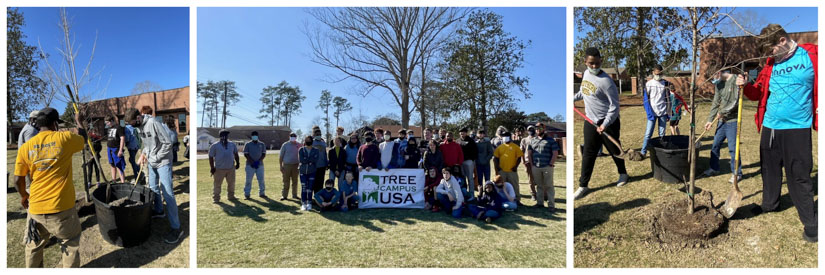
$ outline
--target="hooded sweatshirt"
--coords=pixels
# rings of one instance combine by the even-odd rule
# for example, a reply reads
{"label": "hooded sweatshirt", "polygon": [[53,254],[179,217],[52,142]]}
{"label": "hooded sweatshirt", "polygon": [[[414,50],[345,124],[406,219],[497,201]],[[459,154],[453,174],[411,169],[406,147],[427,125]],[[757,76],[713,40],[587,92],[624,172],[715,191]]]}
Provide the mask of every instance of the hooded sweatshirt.
{"label": "hooded sweatshirt", "polygon": [[455,199],[456,205],[461,205],[464,201],[463,194],[459,184],[456,180],[456,178],[451,175],[450,179],[442,179],[442,180],[435,190],[437,194],[445,194],[443,195],[451,194]]}
{"label": "hooded sweatshirt", "polygon": [[386,140],[379,145],[380,153],[380,159],[382,167],[387,168],[396,168],[393,162],[392,164],[393,159],[393,155],[398,155],[395,154],[396,140],[392,140],[386,141]]}
{"label": "hooded sweatshirt", "polygon": [[488,137],[485,137],[476,141],[477,149],[477,154],[478,156],[476,161],[478,165],[488,165],[490,162],[490,160],[493,156],[493,151],[494,149]]}
{"label": "hooded sweatshirt", "polygon": [[143,145],[143,153],[147,155],[148,164],[153,168],[158,168],[170,164],[172,159],[172,144],[173,142],[169,134],[169,129],[163,122],[161,118],[153,117],[150,115],[144,115],[142,129],[140,132]]}
{"label": "hooded sweatshirt", "polygon": [[588,117],[596,123],[601,121],[601,126],[607,127],[619,118],[619,97],[617,88],[612,79],[605,72],[600,70],[599,75],[592,75],[588,70],[583,73],[583,79],[581,84],[580,91],[575,94],[574,101],[584,100],[585,106],[585,112]]}
{"label": "hooded sweatshirt", "polygon": [[649,95],[649,101],[650,107],[652,112],[655,117],[660,117],[664,116],[668,114],[669,102],[669,94],[670,92],[664,80],[658,80],[650,79],[646,84],[645,88]]}

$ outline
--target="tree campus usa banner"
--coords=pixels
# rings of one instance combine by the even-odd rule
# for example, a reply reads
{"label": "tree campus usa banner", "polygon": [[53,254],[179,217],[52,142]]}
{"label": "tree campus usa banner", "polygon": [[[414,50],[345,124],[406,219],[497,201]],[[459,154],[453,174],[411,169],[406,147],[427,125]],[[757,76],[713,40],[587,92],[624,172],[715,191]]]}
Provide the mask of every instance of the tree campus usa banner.
{"label": "tree campus usa banner", "polygon": [[359,208],[418,208],[423,209],[425,205],[424,186],[425,188],[425,177],[423,169],[392,169],[388,171],[375,169],[368,172],[364,170],[359,174],[358,189],[361,200],[359,203]]}

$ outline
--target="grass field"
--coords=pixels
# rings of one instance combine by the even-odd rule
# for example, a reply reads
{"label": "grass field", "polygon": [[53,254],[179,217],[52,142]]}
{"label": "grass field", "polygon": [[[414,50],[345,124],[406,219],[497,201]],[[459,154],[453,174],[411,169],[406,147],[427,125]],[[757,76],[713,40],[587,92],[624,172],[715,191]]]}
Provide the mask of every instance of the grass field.
{"label": "grass field", "polygon": [[[743,121],[741,154],[744,177],[740,185],[744,194],[744,199],[737,213],[724,231],[705,246],[693,247],[686,244],[677,244],[666,246],[651,240],[648,228],[649,218],[665,201],[686,199],[681,184],[667,184],[654,180],[649,159],[639,162],[626,161],[630,180],[624,187],[616,187],[614,183],[618,177],[612,160],[608,157],[599,157],[590,185],[593,191],[583,198],[574,202],[574,263],[576,268],[625,267],[802,267],[817,267],[817,245],[805,242],[802,238],[802,225],[787,193],[787,186],[783,186],[779,211],[755,216],[749,211],[761,203],[762,182],[759,164],[759,138],[754,125],[755,102],[745,101],[742,117]],[[643,107],[626,107],[621,110],[621,138],[626,148],[640,149],[646,123]],[[699,189],[712,192],[717,204],[723,201],[730,191],[730,160],[726,145],[722,149],[721,174],[710,178],[697,178],[696,185]],[[713,129],[702,140],[701,152],[698,156],[697,175],[708,169],[712,134]],[[697,127],[703,126],[710,107],[708,101],[697,106]],[[575,147],[583,142],[581,134],[584,120],[575,116]],[[578,179],[580,175],[581,157],[576,147],[573,186],[578,186]],[[814,183],[817,183],[817,132],[813,132]],[[689,132],[689,114],[685,113],[680,124],[682,134],[686,136]]]}
{"label": "grass field", "polygon": [[[183,155],[184,150],[179,150],[179,161],[173,168],[173,176],[175,195],[179,208],[179,215],[184,237],[178,244],[165,244],[161,237],[169,230],[168,219],[153,219],[151,228],[152,233],[149,239],[139,246],[128,248],[121,248],[107,243],[102,237],[98,228],[93,205],[79,208],[81,224],[83,229],[80,242],[81,267],[189,267],[189,217],[190,213],[189,194],[189,162]],[[8,267],[23,267],[25,263],[24,256],[23,233],[25,229],[26,214],[20,203],[20,197],[12,184],[13,176],[9,176],[7,190],[7,257]],[[61,266],[60,249],[59,245],[55,243],[56,239],[52,236],[52,241],[47,247],[44,254],[44,267],[54,267]],[[83,200],[82,171],[80,167],[82,163],[81,154],[73,155],[74,181],[75,189],[78,195],[78,200]],[[17,151],[9,149],[7,155],[7,165],[9,173],[13,174]],[[104,148],[101,162],[107,178],[111,178],[107,159]],[[126,180],[130,182],[134,175],[127,159]]]}
{"label": "grass field", "polygon": [[226,201],[226,184],[223,185],[222,204],[213,204],[211,200],[212,186],[208,160],[198,160],[198,267],[268,267],[289,268],[312,267],[556,267],[565,267],[565,163],[559,162],[555,171],[556,200],[557,214],[551,215],[546,209],[532,208],[526,174],[520,167],[521,190],[526,206],[515,212],[509,212],[491,225],[467,217],[457,220],[442,213],[434,213],[419,209],[361,209],[343,213],[300,212],[297,200],[279,201],[282,188],[282,178],[277,165],[278,155],[265,158],[267,195],[273,199],[263,200],[257,196],[257,181],[253,182],[252,200],[243,200],[243,184],[245,177],[243,167],[236,172],[236,195],[241,201],[232,202]]}

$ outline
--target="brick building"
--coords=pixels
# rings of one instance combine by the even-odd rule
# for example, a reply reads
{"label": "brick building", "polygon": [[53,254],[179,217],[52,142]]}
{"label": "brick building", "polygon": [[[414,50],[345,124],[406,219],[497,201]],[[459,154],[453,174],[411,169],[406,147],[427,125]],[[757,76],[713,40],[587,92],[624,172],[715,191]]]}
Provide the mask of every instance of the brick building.
{"label": "brick building", "polygon": [[185,135],[189,130],[191,123],[189,97],[189,86],[185,87],[127,96],[123,97],[111,98],[84,103],[92,120],[97,119],[96,126],[102,127],[105,116],[112,114],[117,116],[119,119],[123,119],[125,111],[130,108],[135,108],[139,110],[144,106],[150,106],[153,110],[153,116],[173,116],[178,133]]}

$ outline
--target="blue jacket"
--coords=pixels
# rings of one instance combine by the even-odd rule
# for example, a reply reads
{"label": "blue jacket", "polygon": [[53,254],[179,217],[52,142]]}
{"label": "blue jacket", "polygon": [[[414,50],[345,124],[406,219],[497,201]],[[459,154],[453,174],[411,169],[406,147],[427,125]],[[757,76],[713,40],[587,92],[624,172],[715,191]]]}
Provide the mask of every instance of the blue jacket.
{"label": "blue jacket", "polygon": [[318,203],[329,202],[338,202],[340,199],[340,193],[335,189],[334,188],[330,191],[328,191],[324,188],[317,192],[316,192],[314,197],[315,199]]}
{"label": "blue jacket", "polygon": [[504,209],[503,204],[508,201],[502,197],[498,192],[489,193],[485,192],[484,195],[479,197],[478,206],[485,209],[490,210],[494,210],[501,213]]}
{"label": "blue jacket", "polygon": [[299,170],[300,174],[313,174],[316,172],[320,154],[318,149],[315,148],[307,149],[307,147],[302,147],[299,151]]}

